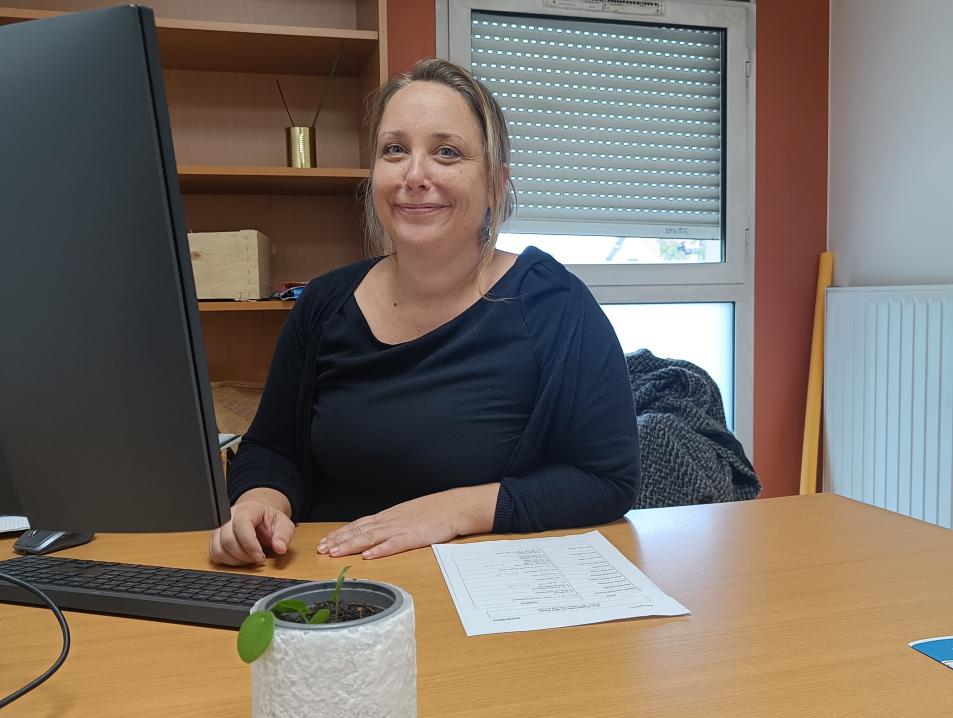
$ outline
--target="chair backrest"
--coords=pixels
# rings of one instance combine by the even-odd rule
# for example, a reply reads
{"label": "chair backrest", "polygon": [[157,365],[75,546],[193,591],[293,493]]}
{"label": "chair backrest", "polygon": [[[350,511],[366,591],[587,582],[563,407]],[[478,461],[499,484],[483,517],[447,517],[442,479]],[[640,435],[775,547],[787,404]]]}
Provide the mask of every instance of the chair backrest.
{"label": "chair backrest", "polygon": [[753,499],[760,494],[761,484],[741,445],[727,428],[721,395],[717,385],[703,369],[688,361],[655,357],[650,351],[643,349],[625,356],[636,406],[642,469],[642,484],[634,508],[644,508]]}

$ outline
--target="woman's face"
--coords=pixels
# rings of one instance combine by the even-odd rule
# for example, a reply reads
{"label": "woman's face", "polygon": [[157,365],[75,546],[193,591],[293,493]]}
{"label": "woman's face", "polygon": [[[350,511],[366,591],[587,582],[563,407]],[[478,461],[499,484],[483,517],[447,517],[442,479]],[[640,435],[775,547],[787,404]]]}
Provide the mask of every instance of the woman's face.
{"label": "woman's face", "polygon": [[489,204],[482,133],[477,120],[459,93],[441,84],[417,81],[393,94],[383,114],[377,139],[372,185],[372,197],[375,209],[385,231],[395,243],[395,249],[426,250],[436,247],[465,246],[471,242],[474,249],[479,249],[479,236]]}

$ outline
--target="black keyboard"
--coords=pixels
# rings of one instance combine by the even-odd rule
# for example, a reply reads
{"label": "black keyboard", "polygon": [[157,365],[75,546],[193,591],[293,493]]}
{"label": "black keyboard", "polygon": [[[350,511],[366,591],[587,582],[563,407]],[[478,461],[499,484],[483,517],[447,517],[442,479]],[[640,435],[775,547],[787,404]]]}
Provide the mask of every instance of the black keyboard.
{"label": "black keyboard", "polygon": [[[0,572],[28,582],[48,595],[59,608],[230,628],[238,628],[254,603],[267,594],[306,581],[234,573],[73,559],[36,555],[0,561]],[[35,595],[0,578],[0,602],[44,605]]]}

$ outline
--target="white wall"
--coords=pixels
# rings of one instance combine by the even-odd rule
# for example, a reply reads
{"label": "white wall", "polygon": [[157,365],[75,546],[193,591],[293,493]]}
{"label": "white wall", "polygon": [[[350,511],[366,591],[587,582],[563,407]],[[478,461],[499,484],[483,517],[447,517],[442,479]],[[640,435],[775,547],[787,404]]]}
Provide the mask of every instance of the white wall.
{"label": "white wall", "polygon": [[953,0],[830,0],[829,218],[828,245],[835,254],[835,285],[846,286],[953,283]]}

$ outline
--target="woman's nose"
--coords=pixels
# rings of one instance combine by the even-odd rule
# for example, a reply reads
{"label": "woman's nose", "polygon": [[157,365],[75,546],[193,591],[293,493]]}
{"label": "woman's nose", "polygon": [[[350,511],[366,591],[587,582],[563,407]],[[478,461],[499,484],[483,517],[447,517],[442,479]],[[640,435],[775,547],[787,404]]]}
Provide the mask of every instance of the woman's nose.
{"label": "woman's nose", "polygon": [[405,166],[405,177],[404,179],[406,186],[412,189],[419,189],[427,187],[429,181],[427,172],[426,159],[424,155],[416,153],[412,153],[409,157]]}

